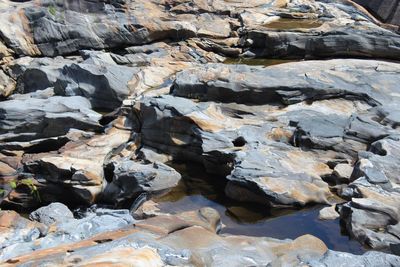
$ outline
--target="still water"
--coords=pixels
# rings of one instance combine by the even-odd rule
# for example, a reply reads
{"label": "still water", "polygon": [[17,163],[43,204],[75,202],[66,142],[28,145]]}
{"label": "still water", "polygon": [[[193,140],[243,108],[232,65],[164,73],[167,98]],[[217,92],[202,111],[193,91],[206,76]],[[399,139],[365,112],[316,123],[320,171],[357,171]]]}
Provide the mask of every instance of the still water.
{"label": "still water", "polygon": [[161,211],[172,213],[177,213],[197,209],[204,207],[211,207],[215,209],[220,213],[222,222],[224,226],[220,234],[227,233],[241,235],[271,237],[281,239],[289,238],[294,239],[305,234],[311,234],[321,239],[330,249],[358,254],[363,254],[366,250],[356,241],[352,240],[342,232],[339,221],[340,220],[322,221],[318,219],[318,213],[322,206],[315,206],[306,208],[301,210],[279,209],[269,209],[260,205],[239,203],[226,197],[223,190],[225,181],[220,177],[214,177],[206,174],[202,168],[198,166],[173,165],[182,174],[183,178],[179,185],[167,194],[160,197],[152,198],[155,202],[159,203],[159,207]]}

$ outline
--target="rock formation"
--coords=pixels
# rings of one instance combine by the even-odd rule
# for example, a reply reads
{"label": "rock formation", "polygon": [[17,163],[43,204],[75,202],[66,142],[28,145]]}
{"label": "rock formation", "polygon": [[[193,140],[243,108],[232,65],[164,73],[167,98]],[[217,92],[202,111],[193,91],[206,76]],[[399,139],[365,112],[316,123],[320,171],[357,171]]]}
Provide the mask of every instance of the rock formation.
{"label": "rock formation", "polygon": [[[400,264],[400,172],[398,167],[400,163],[400,64],[399,1],[261,0],[242,1],[132,0],[104,1],[78,0],[40,1],[0,1],[0,168],[0,265],[45,266],[50,263],[59,265],[184,266],[396,266]],[[260,207],[265,211],[287,212],[321,205],[320,218],[340,222],[346,235],[372,250],[361,256],[332,250],[317,237],[306,235],[284,240],[246,235],[219,234],[225,223],[216,210],[206,206],[190,211],[158,210],[158,201],[171,190],[188,182],[176,163],[200,166],[219,189],[218,198],[228,199],[238,205]],[[29,220],[16,212],[30,213]]]}

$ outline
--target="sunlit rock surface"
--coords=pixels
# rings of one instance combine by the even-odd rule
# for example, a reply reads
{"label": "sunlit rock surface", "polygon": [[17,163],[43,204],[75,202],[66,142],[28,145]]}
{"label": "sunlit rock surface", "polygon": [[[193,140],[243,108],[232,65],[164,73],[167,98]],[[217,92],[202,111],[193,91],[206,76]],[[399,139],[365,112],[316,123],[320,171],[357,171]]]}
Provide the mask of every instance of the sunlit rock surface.
{"label": "sunlit rock surface", "polygon": [[[142,266],[189,265],[200,266],[337,266],[399,266],[399,257],[384,252],[400,255],[399,188],[400,65],[399,4],[395,1],[357,1],[273,0],[230,1],[179,0],[40,1],[0,1],[0,181],[0,257],[4,264],[108,266],[112,264]],[[343,232],[373,251],[360,256],[329,250],[330,244],[308,235],[292,240],[218,234],[224,226],[217,211],[206,207],[182,213],[163,210],[157,201],[172,189],[188,182],[176,164],[190,165],[196,163],[219,188],[217,197],[236,202],[227,212],[254,206],[272,213],[278,210],[283,213],[322,204],[321,218],[343,226]],[[31,213],[28,220],[14,211]]]}

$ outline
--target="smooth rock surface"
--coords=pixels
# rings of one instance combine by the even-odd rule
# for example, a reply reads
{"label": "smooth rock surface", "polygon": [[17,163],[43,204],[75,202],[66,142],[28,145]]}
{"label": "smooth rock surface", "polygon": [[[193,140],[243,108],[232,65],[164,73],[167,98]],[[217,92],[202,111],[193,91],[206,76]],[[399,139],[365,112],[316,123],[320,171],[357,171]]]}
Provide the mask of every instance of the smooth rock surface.
{"label": "smooth rock surface", "polygon": [[0,109],[0,115],[2,119],[0,123],[0,140],[4,142],[7,141],[25,141],[47,137],[52,137],[66,134],[70,128],[99,131],[101,128],[99,122],[101,115],[91,110],[91,105],[89,101],[82,97],[65,97],[56,96],[44,99],[31,98],[2,101]]}

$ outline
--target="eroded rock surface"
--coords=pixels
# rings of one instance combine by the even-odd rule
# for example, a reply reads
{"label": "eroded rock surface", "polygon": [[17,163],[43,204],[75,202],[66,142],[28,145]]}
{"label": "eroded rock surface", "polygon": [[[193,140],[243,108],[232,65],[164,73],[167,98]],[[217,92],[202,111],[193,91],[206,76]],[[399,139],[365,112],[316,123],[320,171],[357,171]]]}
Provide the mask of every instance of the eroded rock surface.
{"label": "eroded rock surface", "polygon": [[[265,208],[299,208],[317,203],[332,206],[321,212],[321,218],[334,219],[339,216],[351,237],[372,248],[400,254],[399,182],[400,70],[400,42],[397,1],[316,1],[312,0],[190,1],[184,0],[40,1],[0,1],[0,204],[2,208],[30,211],[42,207],[30,215],[32,222],[11,211],[0,211],[1,259],[8,264],[45,265],[139,265],[232,266],[254,265],[319,266],[346,265],[397,266],[399,261],[397,256],[375,252],[359,256],[328,250],[324,243],[312,236],[302,236],[293,241],[216,234],[221,227],[220,218],[214,210],[207,208],[173,215],[159,212],[152,196],[168,191],[181,180],[181,173],[170,166],[172,161],[201,164],[211,177],[220,180],[224,196],[239,202],[255,203]],[[78,219],[59,201],[73,207],[78,205],[107,204],[114,208],[131,207],[131,210],[91,209]],[[266,67],[221,64],[241,61],[251,64],[271,65],[292,60],[296,62]],[[146,220],[134,221],[130,214]],[[262,58],[254,61],[246,57]]]}

